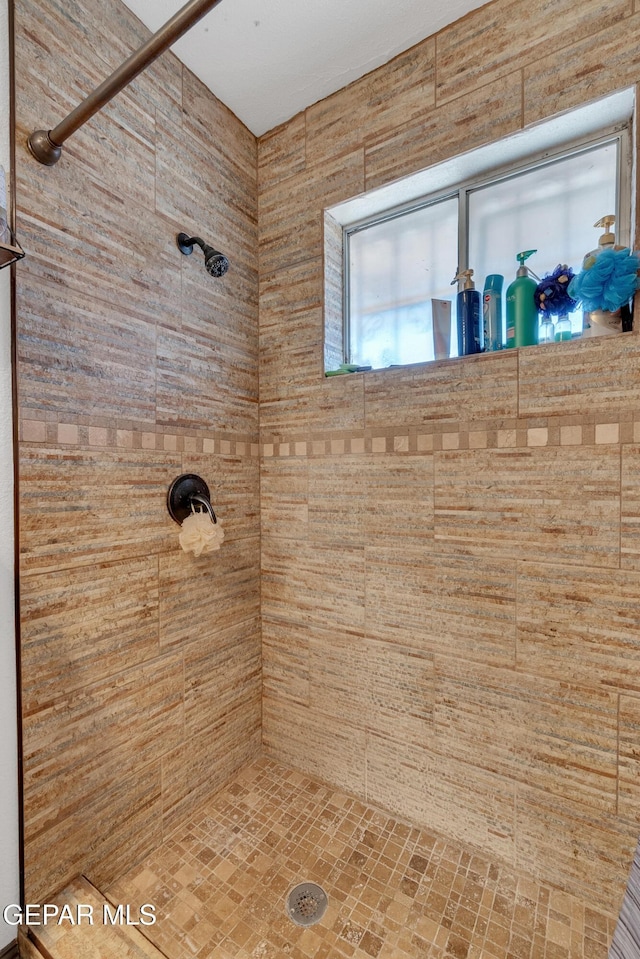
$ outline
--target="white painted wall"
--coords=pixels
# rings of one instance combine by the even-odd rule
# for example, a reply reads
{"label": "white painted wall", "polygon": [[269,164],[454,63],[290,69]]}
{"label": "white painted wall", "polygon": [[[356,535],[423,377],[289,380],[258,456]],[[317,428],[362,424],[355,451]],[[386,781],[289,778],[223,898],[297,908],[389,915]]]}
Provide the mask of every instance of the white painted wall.
{"label": "white painted wall", "polygon": [[[16,689],[15,654],[14,591],[12,426],[11,365],[10,272],[8,268],[0,271],[0,514],[3,528],[0,540],[0,912],[8,903],[19,903],[19,846],[18,823]],[[9,171],[10,157],[8,21],[6,0],[0,0],[0,163]],[[0,951],[15,939],[15,927],[9,927],[0,917]]]}

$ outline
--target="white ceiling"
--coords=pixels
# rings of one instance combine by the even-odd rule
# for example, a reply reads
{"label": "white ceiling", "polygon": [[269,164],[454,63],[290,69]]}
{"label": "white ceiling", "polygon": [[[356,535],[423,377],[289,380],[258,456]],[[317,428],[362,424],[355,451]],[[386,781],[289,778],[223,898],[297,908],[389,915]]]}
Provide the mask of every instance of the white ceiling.
{"label": "white ceiling", "polygon": [[[479,0],[315,0],[223,0],[173,46],[174,53],[258,136],[366,73],[485,2]],[[184,0],[123,0],[153,33],[183,6]]]}

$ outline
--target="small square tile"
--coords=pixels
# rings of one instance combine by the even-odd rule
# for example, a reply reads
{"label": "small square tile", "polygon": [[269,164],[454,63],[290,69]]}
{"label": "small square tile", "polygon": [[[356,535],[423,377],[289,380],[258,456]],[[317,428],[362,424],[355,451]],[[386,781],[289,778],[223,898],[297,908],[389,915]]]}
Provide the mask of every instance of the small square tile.
{"label": "small square tile", "polygon": [[417,434],[417,450],[421,452],[433,451],[433,434]]}
{"label": "small square tile", "polygon": [[571,938],[570,927],[560,922],[549,918],[547,925],[547,938],[552,942],[568,949],[571,943]]}
{"label": "small square tile", "polygon": [[622,444],[626,444],[634,442],[633,435],[634,437],[634,423],[628,420],[620,423],[620,431],[619,442]]}
{"label": "small square tile", "polygon": [[618,444],[619,442],[620,427],[618,423],[608,423],[604,424],[595,424],[595,444]]}
{"label": "small square tile", "polygon": [[274,457],[274,443],[265,443],[263,447],[263,457]]}
{"label": "small square tile", "polygon": [[279,443],[278,455],[283,456],[290,456],[290,443]]}
{"label": "small square tile", "polygon": [[183,439],[183,446],[184,452],[191,453],[195,453],[197,450],[197,441],[195,437],[187,437],[186,435]]}
{"label": "small square tile", "polygon": [[26,420],[22,424],[22,440],[25,442],[45,442],[46,438],[46,425],[44,421]]}
{"label": "small square tile", "polygon": [[382,453],[386,452],[386,437],[374,436],[372,439],[372,453]]}
{"label": "small square tile", "polygon": [[331,453],[335,455],[343,454],[345,450],[345,443],[344,439],[340,438],[338,439],[331,439],[330,444]]}
{"label": "small square tile", "polygon": [[155,450],[156,448],[156,434],[152,432],[143,432],[141,438],[142,449]]}
{"label": "small square tile", "polygon": [[516,446],[517,435],[516,430],[497,430],[497,444],[498,448],[515,448]]}
{"label": "small square tile", "polygon": [[573,445],[580,445],[582,442],[582,426],[560,426],[560,445],[564,446]]}
{"label": "small square tile", "polygon": [[298,456],[307,456],[307,443],[303,441],[297,441],[295,444],[295,454]]}
{"label": "small square tile", "polygon": [[488,444],[488,436],[487,431],[470,431],[468,435],[468,445],[470,449],[486,448]]}
{"label": "small square tile", "polygon": [[90,446],[103,447],[108,445],[108,431],[106,428],[96,427],[88,427],[88,441]]}
{"label": "small square tile", "polygon": [[134,445],[134,435],[132,430],[116,430],[116,445],[121,448],[131,449]]}
{"label": "small square tile", "polygon": [[409,435],[395,435],[393,441],[393,446],[394,452],[409,452]]}
{"label": "small square tile", "polygon": [[545,447],[548,443],[548,429],[545,427],[540,427],[538,428],[531,428],[527,430],[527,446],[532,447]]}
{"label": "small square tile", "polygon": [[211,438],[203,438],[203,453],[207,454],[211,454],[215,453],[215,440]]}
{"label": "small square tile", "polygon": [[460,434],[456,432],[446,432],[442,434],[442,450],[457,450],[460,446]]}
{"label": "small square tile", "polygon": [[231,452],[231,441],[227,440],[220,440],[220,450],[221,454],[225,455],[229,455]]}
{"label": "small square tile", "polygon": [[373,959],[377,959],[383,944],[382,940],[367,930],[364,934],[359,944],[359,949]]}
{"label": "small square tile", "polygon": [[78,444],[78,426],[71,424],[59,424],[57,431],[58,442],[62,444]]}
{"label": "small square tile", "polygon": [[163,448],[165,451],[174,452],[178,449],[178,436],[170,434],[165,434],[163,438]]}

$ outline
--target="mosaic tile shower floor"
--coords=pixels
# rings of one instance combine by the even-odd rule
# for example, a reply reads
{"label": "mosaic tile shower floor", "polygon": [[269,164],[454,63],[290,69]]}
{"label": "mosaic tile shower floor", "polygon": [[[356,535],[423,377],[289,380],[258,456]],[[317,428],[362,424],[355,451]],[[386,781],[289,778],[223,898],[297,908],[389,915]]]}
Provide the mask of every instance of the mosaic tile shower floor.
{"label": "mosaic tile shower floor", "polygon": [[[158,922],[144,932],[171,959],[340,959],[346,957],[377,959],[446,959],[605,959],[616,921],[612,916],[541,883],[534,882],[465,849],[402,822],[308,776],[263,758],[244,769],[146,860],[107,890],[107,896],[119,902],[155,904]],[[293,885],[309,880],[324,886],[330,903],[320,922],[307,928],[295,925],[285,913],[285,900]]]}

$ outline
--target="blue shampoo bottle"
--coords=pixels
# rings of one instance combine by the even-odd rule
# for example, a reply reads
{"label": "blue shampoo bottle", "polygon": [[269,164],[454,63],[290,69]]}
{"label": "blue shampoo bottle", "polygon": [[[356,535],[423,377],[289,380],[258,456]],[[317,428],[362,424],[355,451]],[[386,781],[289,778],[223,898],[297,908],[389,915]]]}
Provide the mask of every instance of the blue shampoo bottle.
{"label": "blue shampoo bottle", "polygon": [[484,333],[481,312],[481,295],[475,288],[472,278],[474,271],[469,269],[458,272],[454,278],[451,285],[463,280],[463,289],[458,292],[457,301],[458,352],[460,356],[483,352],[484,348]]}

